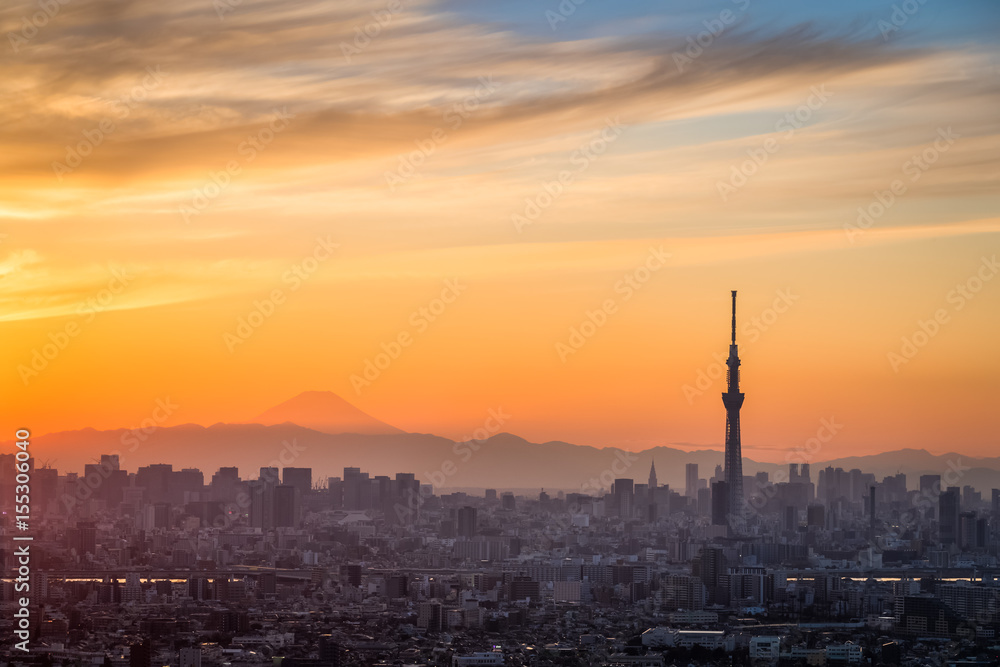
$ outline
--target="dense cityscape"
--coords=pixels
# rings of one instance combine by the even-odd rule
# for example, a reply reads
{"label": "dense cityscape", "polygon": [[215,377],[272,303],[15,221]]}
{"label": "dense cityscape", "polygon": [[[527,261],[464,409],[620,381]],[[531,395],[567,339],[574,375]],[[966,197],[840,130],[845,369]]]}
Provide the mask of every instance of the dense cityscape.
{"label": "dense cityscape", "polygon": [[[319,484],[309,468],[262,468],[256,479],[242,480],[234,466],[205,477],[202,471],[155,464],[130,472],[119,468],[116,455],[106,455],[80,475],[42,468],[34,471],[38,504],[46,509],[33,544],[31,654],[8,664],[209,665],[271,663],[285,665],[528,665],[813,664],[996,664],[1000,489],[986,503],[977,489],[949,485],[961,473],[923,476],[912,490],[904,474],[879,480],[859,470],[820,469],[794,463],[772,480],[764,473],[745,479],[747,518],[736,529],[714,491],[724,487],[721,467],[707,480],[693,463],[686,468],[687,488],[676,490],[657,483],[655,467],[642,483],[620,477],[606,493],[437,492],[410,473],[371,475],[354,467]],[[16,584],[8,578],[2,588],[5,624],[12,625]],[[9,488],[14,455],[3,455],[4,491]],[[3,548],[4,572],[17,569],[11,548]]]}
{"label": "dense cityscape", "polygon": [[220,467],[208,480],[203,470],[160,464],[122,470],[119,454],[104,454],[80,475],[32,465],[27,430],[19,431],[18,452],[0,455],[4,545],[0,566],[20,575],[3,580],[1,597],[9,641],[6,664],[117,665],[133,667],[270,664],[286,667],[313,665],[584,665],[654,667],[679,664],[877,664],[882,665],[995,664],[1000,657],[996,611],[1000,595],[1000,489],[992,489],[988,504],[972,485],[961,485],[964,468],[958,461],[939,474],[921,475],[914,489],[903,472],[877,480],[874,474],[828,466],[813,474],[808,451],[791,452],[787,470],[742,476],[736,291],[732,292],[731,341],[727,366],[725,462],[706,480],[695,463],[686,464],[683,490],[658,483],[654,460],[645,483],[618,475],[617,461],[577,491],[445,490],[404,471],[391,476],[347,466],[340,476],[315,481],[311,467],[263,466],[255,478],[242,479],[237,466]]}

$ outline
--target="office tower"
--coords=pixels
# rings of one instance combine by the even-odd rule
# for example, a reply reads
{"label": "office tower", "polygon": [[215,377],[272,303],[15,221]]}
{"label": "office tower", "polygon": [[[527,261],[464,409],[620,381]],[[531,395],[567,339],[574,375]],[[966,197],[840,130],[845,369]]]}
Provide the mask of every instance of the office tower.
{"label": "office tower", "polygon": [[728,487],[725,481],[722,480],[712,483],[712,525],[726,525],[729,510]]}
{"label": "office tower", "polygon": [[263,531],[271,530],[274,526],[274,490],[275,486],[264,481],[258,480],[249,483],[250,507],[250,525]]}
{"label": "office tower", "polygon": [[259,473],[259,480],[273,486],[280,483],[279,469],[276,467],[261,467]]}
{"label": "office tower", "polygon": [[651,492],[657,488],[658,484],[655,468],[655,462],[651,461],[651,465],[648,483],[648,487]]}
{"label": "office tower", "polygon": [[728,369],[728,381],[727,392],[723,394],[723,401],[726,411],[725,468],[726,481],[728,486],[728,514],[737,521],[743,519],[744,502],[740,423],[740,410],[744,401],[744,394],[739,392],[739,368],[740,364],[736,341],[736,293],[735,289],[732,293],[732,334],[729,355],[727,362]]}
{"label": "office tower", "polygon": [[485,489],[485,499],[487,503],[495,503],[498,499],[497,489]]}
{"label": "office tower", "polygon": [[698,464],[688,463],[685,468],[686,478],[685,495],[690,498],[696,498],[697,494],[698,476]]}
{"label": "office tower", "polygon": [[617,510],[618,516],[624,519],[632,518],[633,511],[634,489],[633,479],[620,478],[615,480],[612,491],[614,501],[614,505]]}
{"label": "office tower", "polygon": [[237,494],[240,481],[237,467],[222,467],[212,476],[211,485],[211,494],[212,500],[227,502],[234,500]]}
{"label": "office tower", "polygon": [[799,463],[789,463],[788,482],[791,483],[799,483]]}
{"label": "office tower", "polygon": [[698,560],[698,573],[709,594],[709,599],[718,602],[724,598],[728,603],[728,595],[722,596],[718,590],[723,581],[723,576],[728,572],[727,561],[722,548],[718,547],[708,546],[701,550]]}
{"label": "office tower", "polygon": [[800,481],[807,483],[811,483],[810,474],[810,463],[802,463],[800,471]]}
{"label": "office tower", "polygon": [[343,508],[349,510],[362,510],[371,508],[371,482],[368,473],[362,473],[359,468],[345,467],[343,482]]}
{"label": "office tower", "polygon": [[697,494],[697,514],[704,516],[711,516],[712,510],[712,491],[708,488],[699,488]]}
{"label": "office tower", "polygon": [[458,509],[457,514],[457,534],[462,537],[471,538],[475,536],[477,532],[477,511],[476,507],[466,506]]}
{"label": "office tower", "polygon": [[169,500],[168,495],[173,468],[171,464],[155,464],[141,468],[137,469],[135,486],[145,489],[145,502],[165,502]]}
{"label": "office tower", "polygon": [[[78,522],[73,535],[71,546],[76,549],[78,556],[82,556],[87,553],[96,554],[97,535],[96,522]],[[69,530],[66,535],[70,535]]]}
{"label": "office tower", "polygon": [[876,504],[875,498],[876,490],[876,486],[871,486],[869,499],[870,523],[869,529],[873,538],[875,536],[876,522],[876,514],[875,510]]}
{"label": "office tower", "polygon": [[305,499],[308,495],[312,488],[312,469],[300,467],[285,467],[282,471],[282,483],[286,485],[290,485],[296,488],[299,492],[300,498]]}
{"label": "office tower", "polygon": [[1000,513],[1000,489],[992,489],[991,504],[991,508],[994,513]]}
{"label": "office tower", "polygon": [[334,509],[339,509],[343,507],[343,484],[340,477],[328,477],[327,489],[330,506]]}
{"label": "office tower", "polygon": [[940,515],[938,512],[938,503],[928,502],[937,499],[942,492],[940,475],[921,475],[919,483],[920,487],[920,497],[926,504],[926,518],[933,520],[940,520]]}
{"label": "office tower", "polygon": [[397,487],[397,494],[404,497],[408,494],[420,495],[420,482],[415,477],[415,473],[405,473],[401,472],[395,474],[395,483]]}
{"label": "office tower", "polygon": [[941,475],[921,475],[919,479],[919,484],[921,495],[929,494],[936,495],[940,490]]}
{"label": "office tower", "polygon": [[516,508],[516,500],[514,495],[510,492],[504,492],[501,498],[502,506],[502,510],[514,511]]}
{"label": "office tower", "polygon": [[273,487],[273,501],[274,505],[272,514],[275,527],[297,527],[298,523],[298,505],[299,491],[295,486],[284,484]]}
{"label": "office tower", "polygon": [[941,545],[949,545],[958,543],[959,532],[960,500],[959,487],[948,487],[939,497],[938,507],[939,511],[939,536]]}

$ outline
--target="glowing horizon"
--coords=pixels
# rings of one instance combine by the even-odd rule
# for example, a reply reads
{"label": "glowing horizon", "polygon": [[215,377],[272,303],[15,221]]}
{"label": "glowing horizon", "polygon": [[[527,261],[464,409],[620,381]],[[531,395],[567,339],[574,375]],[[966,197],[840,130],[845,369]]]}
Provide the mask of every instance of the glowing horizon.
{"label": "glowing horizon", "polygon": [[8,92],[0,109],[0,272],[5,288],[0,317],[5,334],[4,430],[28,427],[35,433],[137,426],[167,396],[181,407],[162,424],[242,422],[306,390],[333,391],[363,411],[404,430],[460,438],[478,429],[494,407],[512,415],[503,430],[528,439],[640,450],[655,446],[721,450],[725,423],[717,365],[729,342],[729,290],[739,290],[743,454],[776,462],[814,435],[825,418],[844,424],[831,446],[842,456],[908,448],[989,456],[1000,445],[992,425],[1000,358],[993,349],[1000,319],[998,180],[1000,51],[994,41],[1000,11],[983,3],[926,4],[900,19],[890,1],[805,9],[786,1],[682,2],[669,9],[639,0],[611,8],[588,2],[563,16],[557,3],[512,2],[499,10],[444,0],[216,4],[186,0],[166,7],[100,2],[64,5],[28,38],[21,19],[39,10],[25,1],[0,10],[7,57],[0,64]]}

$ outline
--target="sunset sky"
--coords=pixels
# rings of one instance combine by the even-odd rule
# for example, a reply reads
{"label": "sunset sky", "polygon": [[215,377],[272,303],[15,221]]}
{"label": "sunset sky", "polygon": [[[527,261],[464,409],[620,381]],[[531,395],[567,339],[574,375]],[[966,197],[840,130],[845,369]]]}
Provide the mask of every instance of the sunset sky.
{"label": "sunset sky", "polygon": [[407,431],[469,437],[498,408],[510,416],[502,429],[537,442],[556,439],[595,446],[722,448],[725,421],[717,359],[728,353],[730,290],[739,290],[744,455],[779,461],[831,419],[844,426],[820,459],[908,447],[996,456],[1000,313],[1000,4],[987,0],[811,3],[750,0],[715,2],[505,0],[501,2],[406,0],[180,0],[170,3],[70,0],[43,12],[35,2],[5,3],[0,12],[0,255],[4,441],[20,426],[35,432],[136,426],[166,397],[178,406],[163,424],[243,422],[304,390],[331,390],[374,416]]}

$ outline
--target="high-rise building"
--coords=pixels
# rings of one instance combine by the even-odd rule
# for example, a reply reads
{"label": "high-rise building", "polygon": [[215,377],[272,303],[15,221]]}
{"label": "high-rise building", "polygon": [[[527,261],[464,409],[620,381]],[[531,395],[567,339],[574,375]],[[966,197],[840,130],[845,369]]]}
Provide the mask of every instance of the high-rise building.
{"label": "high-rise building", "polygon": [[722,395],[726,413],[725,466],[726,481],[728,486],[728,513],[737,526],[744,516],[744,506],[740,419],[740,410],[744,401],[744,394],[739,391],[739,368],[740,364],[736,341],[736,298],[737,292],[732,290],[732,333],[728,361],[728,382],[727,391]]}
{"label": "high-rise building", "polygon": [[651,465],[648,484],[648,487],[651,492],[655,490],[658,486],[658,482],[655,469],[655,462],[651,461]]}
{"label": "high-rise building", "polygon": [[618,516],[624,519],[632,518],[633,514],[634,488],[634,480],[627,478],[620,478],[615,480],[612,491],[615,506]]}
{"label": "high-rise building", "polygon": [[280,477],[278,467],[261,467],[259,473],[259,480],[273,486],[280,483]]}
{"label": "high-rise building", "polygon": [[300,467],[285,467],[282,471],[282,483],[286,485],[290,485],[296,488],[303,499],[307,497],[312,488],[312,469]]}
{"label": "high-rise building", "polygon": [[266,531],[274,528],[274,485],[259,480],[249,483],[250,507],[249,517],[251,526]]}
{"label": "high-rise building", "polygon": [[939,497],[939,536],[941,545],[958,544],[959,532],[960,504],[960,489],[956,487],[948,487]]}
{"label": "high-rise building", "polygon": [[477,532],[477,511],[476,507],[466,506],[458,509],[457,514],[457,534],[462,537],[471,538],[475,536]]}
{"label": "high-rise building", "polygon": [[272,514],[275,527],[297,527],[298,523],[299,507],[298,503],[299,493],[299,489],[294,486],[286,484],[282,484],[273,487],[273,501],[274,505]]}
{"label": "high-rise building", "polygon": [[712,525],[727,525],[727,517],[729,510],[728,485],[723,479],[712,484]]}
{"label": "high-rise building", "polygon": [[371,482],[368,473],[362,473],[359,468],[345,466],[343,482],[343,507],[348,510],[369,509],[371,505]]}
{"label": "high-rise building", "polygon": [[698,478],[699,480],[698,464],[694,463],[688,463],[685,468],[686,478],[685,495],[689,498],[696,498],[697,496]]}
{"label": "high-rise building", "polygon": [[237,467],[222,467],[212,476],[211,485],[211,495],[213,500],[225,502],[235,500],[238,490],[240,479]]}

